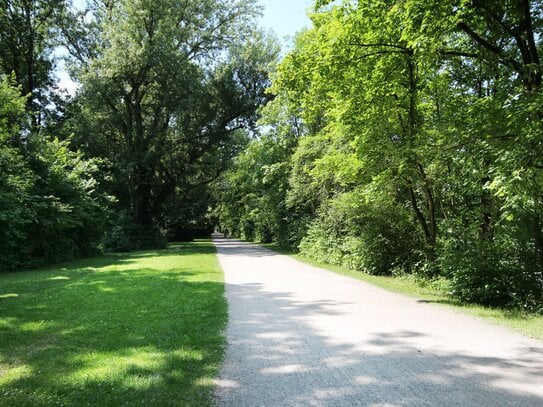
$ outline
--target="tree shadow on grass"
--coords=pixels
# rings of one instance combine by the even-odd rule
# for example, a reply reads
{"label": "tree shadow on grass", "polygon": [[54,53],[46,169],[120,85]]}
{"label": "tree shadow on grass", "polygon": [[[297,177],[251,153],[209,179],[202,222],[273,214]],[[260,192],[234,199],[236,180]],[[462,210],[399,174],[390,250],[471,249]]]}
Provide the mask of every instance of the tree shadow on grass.
{"label": "tree shadow on grass", "polygon": [[[143,253],[104,256],[55,269],[27,272],[18,275],[0,276],[0,406],[97,405],[106,406],[137,405],[209,405],[213,377],[222,359],[223,331],[227,317],[222,284],[218,281],[198,281],[194,268],[184,267],[181,259],[179,268],[164,270],[136,267]],[[215,252],[213,246],[206,244],[175,246],[157,254],[163,256],[208,255]],[[215,268],[203,272],[218,273]]]}

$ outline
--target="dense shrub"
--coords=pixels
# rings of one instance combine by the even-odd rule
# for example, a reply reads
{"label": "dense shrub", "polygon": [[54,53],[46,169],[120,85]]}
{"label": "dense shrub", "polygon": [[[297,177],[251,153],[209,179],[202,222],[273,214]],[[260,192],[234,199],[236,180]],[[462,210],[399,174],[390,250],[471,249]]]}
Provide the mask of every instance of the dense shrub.
{"label": "dense shrub", "polygon": [[136,224],[128,210],[121,210],[111,215],[111,221],[107,229],[104,240],[104,248],[108,251],[126,252],[146,248],[154,248],[158,249],[166,247],[167,243],[167,239],[166,232],[155,226],[151,226],[156,229],[149,231],[149,229]]}
{"label": "dense shrub", "polygon": [[105,228],[106,210],[109,197],[99,192],[99,186],[95,176],[99,170],[98,162],[86,159],[79,153],[71,151],[67,142],[43,136],[36,136],[24,131],[24,124],[26,120],[24,98],[19,95],[20,90],[4,80],[0,86],[0,270],[11,270],[39,265],[94,253],[99,250]]}
{"label": "dense shrub", "polygon": [[28,204],[31,198],[31,190],[34,180],[33,174],[29,171],[24,158],[18,148],[18,138],[21,125],[24,119],[24,109],[25,99],[19,96],[19,89],[11,85],[10,80],[6,79],[0,81],[0,270],[18,267],[22,257],[21,246],[24,242],[25,237],[24,228],[32,219]]}
{"label": "dense shrub", "polygon": [[300,244],[301,253],[318,260],[344,266],[369,273],[382,275],[391,274],[394,269],[401,269],[410,270],[415,262],[415,255],[419,246],[417,234],[409,220],[409,213],[400,206],[384,202],[370,202],[362,192],[346,193],[329,202],[324,209],[319,212],[319,216],[312,222],[307,235]]}
{"label": "dense shrub", "polygon": [[533,311],[543,311],[543,274],[535,260],[537,256],[534,244],[528,240],[524,239],[510,227],[497,227],[492,239],[480,240],[473,232],[473,228],[452,234],[452,229],[442,240],[442,245],[440,249],[440,263],[443,273],[451,280],[451,295],[460,300],[479,303],[484,305],[503,306],[521,308]]}
{"label": "dense shrub", "polygon": [[37,177],[33,190],[34,196],[35,220],[29,228],[32,258],[40,258],[47,262],[61,260],[71,257],[87,256],[98,252],[101,245],[106,224],[106,209],[109,197],[101,192],[96,177],[100,169],[97,161],[85,159],[81,154],[71,151],[68,147],[68,143],[53,139],[34,140],[35,145],[31,159],[31,164]]}

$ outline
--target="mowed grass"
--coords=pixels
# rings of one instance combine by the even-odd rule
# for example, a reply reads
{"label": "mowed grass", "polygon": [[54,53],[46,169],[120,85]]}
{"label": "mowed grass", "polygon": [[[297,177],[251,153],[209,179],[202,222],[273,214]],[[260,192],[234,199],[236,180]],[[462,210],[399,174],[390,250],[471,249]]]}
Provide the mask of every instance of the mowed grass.
{"label": "mowed grass", "polygon": [[263,244],[263,246],[280,253],[288,255],[302,262],[369,283],[387,290],[415,298],[422,302],[432,303],[454,308],[458,310],[519,332],[533,338],[543,340],[543,315],[524,312],[520,310],[515,310],[487,307],[475,304],[465,303],[452,299],[447,293],[447,288],[444,281],[429,282],[408,276],[398,277],[376,276],[342,267],[319,262],[273,244]]}
{"label": "mowed grass", "polygon": [[225,345],[224,330],[227,320],[227,307],[224,295],[223,277],[215,255],[215,250],[210,241],[199,241],[194,243],[173,245],[166,250],[104,256],[40,270],[0,275],[0,406],[206,406],[212,404],[213,379],[218,372]]}

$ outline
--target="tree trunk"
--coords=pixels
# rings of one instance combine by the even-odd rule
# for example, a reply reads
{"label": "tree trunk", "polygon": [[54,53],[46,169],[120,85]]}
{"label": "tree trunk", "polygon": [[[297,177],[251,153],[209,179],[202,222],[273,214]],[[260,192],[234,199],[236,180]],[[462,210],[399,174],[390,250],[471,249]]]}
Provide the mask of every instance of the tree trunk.
{"label": "tree trunk", "polygon": [[438,229],[436,219],[436,207],[435,200],[433,192],[432,184],[430,180],[427,176],[422,165],[419,163],[417,163],[417,167],[420,178],[421,177],[423,184],[423,191],[426,198],[427,209],[428,217],[427,225],[428,229],[429,237],[428,243],[433,247],[436,243]]}
{"label": "tree trunk", "polygon": [[540,217],[536,215],[534,219],[533,229],[534,237],[535,244],[537,252],[539,269],[543,271],[543,225]]}
{"label": "tree trunk", "polygon": [[408,191],[412,208],[415,214],[417,220],[422,230],[426,240],[428,244],[432,246],[435,244],[435,239],[433,242],[432,236],[429,229],[428,224],[425,218],[418,205],[417,199],[413,188],[411,184],[408,187]]}
{"label": "tree trunk", "polygon": [[144,163],[139,163],[134,165],[132,188],[131,194],[132,204],[132,217],[134,225],[134,231],[135,235],[131,237],[137,249],[161,247],[163,243],[155,217],[152,192],[152,171],[146,167]]}
{"label": "tree trunk", "polygon": [[490,178],[487,176],[480,178],[480,181],[482,190],[480,200],[480,207],[481,217],[480,232],[479,232],[481,240],[491,242],[494,236],[493,225],[493,202],[492,195],[485,189],[485,185],[489,182]]}

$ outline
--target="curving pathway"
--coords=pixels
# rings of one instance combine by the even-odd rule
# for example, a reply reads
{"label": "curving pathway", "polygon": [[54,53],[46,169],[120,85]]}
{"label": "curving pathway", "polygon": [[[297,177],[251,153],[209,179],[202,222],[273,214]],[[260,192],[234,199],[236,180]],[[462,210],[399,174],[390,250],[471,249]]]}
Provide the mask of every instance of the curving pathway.
{"label": "curving pathway", "polygon": [[536,341],[455,311],[385,291],[379,288],[308,265],[251,244],[215,236],[214,240],[225,276],[226,290],[230,316],[227,332],[228,345],[226,359],[217,382],[216,401],[218,406],[536,406],[543,406],[543,342]]}

